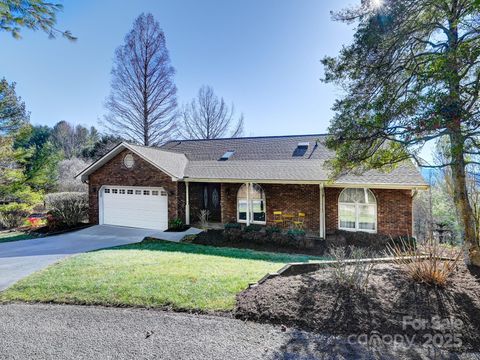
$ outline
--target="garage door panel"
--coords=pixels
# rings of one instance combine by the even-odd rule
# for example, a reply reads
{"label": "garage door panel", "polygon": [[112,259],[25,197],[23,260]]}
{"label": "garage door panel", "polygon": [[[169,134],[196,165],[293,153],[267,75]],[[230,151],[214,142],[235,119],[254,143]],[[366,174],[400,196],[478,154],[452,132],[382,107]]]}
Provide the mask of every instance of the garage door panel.
{"label": "garage door panel", "polygon": [[[159,230],[165,230],[168,226],[168,197],[164,196],[166,193],[163,188],[155,188],[127,187],[123,188],[112,186],[106,186],[102,191],[101,195],[103,196],[102,206],[103,222],[105,224],[135,227],[148,228]],[[141,195],[134,195],[140,190]],[[152,196],[152,192],[158,194]],[[149,195],[144,195],[145,191]]]}

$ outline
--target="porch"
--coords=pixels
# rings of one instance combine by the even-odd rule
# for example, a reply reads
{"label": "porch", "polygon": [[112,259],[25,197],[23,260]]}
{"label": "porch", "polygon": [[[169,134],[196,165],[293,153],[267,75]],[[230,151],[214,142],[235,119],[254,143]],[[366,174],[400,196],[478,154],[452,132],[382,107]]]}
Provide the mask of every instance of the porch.
{"label": "porch", "polygon": [[[282,227],[286,230],[296,227],[302,229],[308,234],[321,238],[325,238],[325,193],[323,184],[280,184],[247,182],[243,183],[227,183],[185,182],[184,187],[185,223],[190,224],[199,224],[201,210],[207,210],[209,214],[207,223],[209,228],[223,228],[223,224],[230,223],[238,223],[247,226],[253,224]],[[294,224],[300,213],[305,215],[301,218],[302,225]],[[276,221],[284,217],[285,222]]]}

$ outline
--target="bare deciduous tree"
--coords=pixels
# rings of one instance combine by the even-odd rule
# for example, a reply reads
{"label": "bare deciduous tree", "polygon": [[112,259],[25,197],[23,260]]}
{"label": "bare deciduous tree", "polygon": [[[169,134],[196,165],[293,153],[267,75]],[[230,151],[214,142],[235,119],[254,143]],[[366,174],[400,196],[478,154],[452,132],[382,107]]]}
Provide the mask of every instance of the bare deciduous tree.
{"label": "bare deciduous tree", "polygon": [[230,137],[237,137],[242,135],[243,131],[243,114],[239,117],[234,125],[235,110],[234,112],[234,105],[228,106],[225,102],[223,98],[218,98],[215,94],[212,86],[202,86],[199,91],[197,97],[188,104],[184,105],[182,113],[182,125],[180,131],[183,137],[191,139],[212,139],[229,136]]}
{"label": "bare deciduous tree", "polygon": [[86,184],[82,183],[80,179],[74,177],[87,167],[90,163],[78,158],[73,158],[71,159],[66,159],[59,162],[58,167],[58,177],[57,182],[58,186],[56,190],[59,192],[86,192],[88,188]]}
{"label": "bare deciduous tree", "polygon": [[111,93],[105,104],[110,113],[104,117],[104,126],[114,134],[147,146],[156,145],[168,139],[175,129],[176,107],[176,87],[173,81],[175,69],[171,66],[164,33],[152,14],[141,14],[135,21],[132,30],[126,35],[124,44],[116,49],[112,74]]}

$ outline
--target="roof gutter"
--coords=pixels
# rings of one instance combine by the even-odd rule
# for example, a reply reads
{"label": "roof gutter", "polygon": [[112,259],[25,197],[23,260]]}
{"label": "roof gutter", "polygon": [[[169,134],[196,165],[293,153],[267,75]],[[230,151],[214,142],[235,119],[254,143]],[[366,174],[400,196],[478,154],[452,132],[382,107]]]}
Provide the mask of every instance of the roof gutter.
{"label": "roof gutter", "polygon": [[418,190],[427,190],[429,185],[421,184],[396,184],[374,183],[333,183],[328,180],[302,180],[280,179],[231,179],[209,178],[196,178],[184,177],[183,179],[179,179],[179,181],[210,183],[244,183],[248,182],[268,184],[310,184],[315,185],[322,184],[326,187],[337,188],[343,188],[347,187],[356,188],[362,188],[393,189],[398,189],[409,190],[413,189]]}

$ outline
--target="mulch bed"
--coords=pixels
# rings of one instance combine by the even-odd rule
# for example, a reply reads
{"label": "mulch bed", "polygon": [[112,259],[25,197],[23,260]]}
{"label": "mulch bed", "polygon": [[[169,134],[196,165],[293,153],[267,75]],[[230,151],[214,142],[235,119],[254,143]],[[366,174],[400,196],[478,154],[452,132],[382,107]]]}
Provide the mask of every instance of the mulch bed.
{"label": "mulch bed", "polygon": [[91,224],[81,223],[79,223],[72,226],[67,227],[65,226],[60,226],[53,229],[47,226],[44,226],[28,231],[29,234],[36,236],[48,236],[61,234],[85,228],[92,226]]}
{"label": "mulch bed", "polygon": [[[447,334],[454,334],[461,340],[462,346],[449,348],[454,351],[473,350],[480,351],[480,271],[473,269],[473,273],[462,264],[451,279],[448,287],[441,288],[424,284],[412,283],[400,268],[392,264],[380,264],[373,270],[367,292],[343,287],[330,281],[329,269],[288,277],[276,277],[243,292],[238,295],[235,316],[242,319],[274,323],[303,328],[307,330],[345,336],[376,333],[393,335],[401,334],[409,339],[413,336],[416,343],[425,344],[432,335],[440,334],[440,345],[452,339]],[[431,328],[431,318],[438,315],[441,319],[455,319],[461,321],[461,325],[455,328],[449,327],[442,332]],[[427,321],[425,329],[414,330],[411,325],[404,328],[404,316]]]}
{"label": "mulch bed", "polygon": [[229,241],[222,236],[223,230],[210,230],[200,233],[190,241],[195,244],[214,246],[217,247],[228,247],[244,249],[250,249],[258,251],[262,251],[280,253],[289,253],[306,255],[317,256],[324,256],[326,251],[325,242],[323,241],[316,241],[314,247],[310,249],[300,249],[293,247],[286,247],[276,244],[268,243],[260,244],[252,242],[238,241]]}
{"label": "mulch bed", "polygon": [[182,225],[184,226],[172,228],[168,228],[168,229],[164,231],[166,232],[183,232],[189,229],[190,229],[191,226],[187,225]]}

